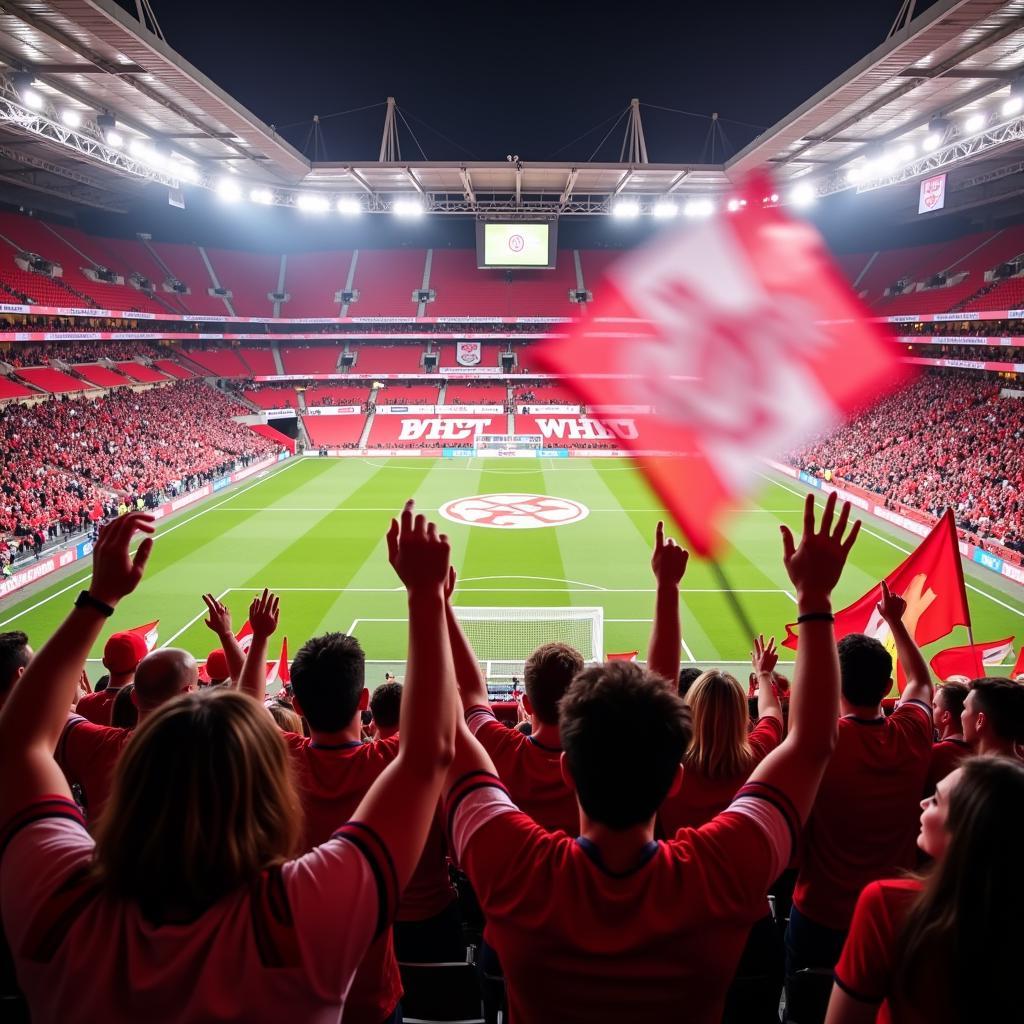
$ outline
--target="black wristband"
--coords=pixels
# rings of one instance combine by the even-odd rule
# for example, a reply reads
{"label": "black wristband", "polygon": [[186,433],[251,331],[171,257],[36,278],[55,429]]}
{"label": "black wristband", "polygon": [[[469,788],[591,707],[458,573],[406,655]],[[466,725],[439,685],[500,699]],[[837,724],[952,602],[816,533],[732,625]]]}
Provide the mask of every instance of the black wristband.
{"label": "black wristband", "polygon": [[830,612],[810,612],[799,615],[797,619],[797,624],[813,621],[823,621],[834,622],[835,618],[834,614]]}
{"label": "black wristband", "polygon": [[87,590],[82,590],[74,603],[76,608],[90,608],[97,611],[105,617],[110,618],[114,613],[114,608],[107,604],[92,596]]}

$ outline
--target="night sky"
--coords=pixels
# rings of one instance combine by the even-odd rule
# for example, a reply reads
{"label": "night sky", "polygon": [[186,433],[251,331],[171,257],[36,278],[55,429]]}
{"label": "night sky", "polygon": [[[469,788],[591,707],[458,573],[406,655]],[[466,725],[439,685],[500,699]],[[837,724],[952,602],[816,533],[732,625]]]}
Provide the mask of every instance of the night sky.
{"label": "night sky", "polygon": [[[152,0],[168,44],[312,158],[310,118],[380,103],[362,113],[326,118],[322,124],[327,160],[377,158],[386,95],[395,96],[428,159],[501,159],[514,152],[526,160],[619,160],[623,121],[595,155],[603,136],[634,95],[647,104],[695,112],[703,117],[688,117],[647,108],[643,110],[650,159],[661,163],[711,159],[707,114],[719,111],[732,154],[882,42],[899,7],[899,0],[789,0],[785,3],[542,4],[426,3],[351,3],[299,0],[265,9],[242,0]],[[402,125],[402,158],[421,159],[420,152],[406,126]],[[722,139],[716,139],[714,158],[723,160]]]}

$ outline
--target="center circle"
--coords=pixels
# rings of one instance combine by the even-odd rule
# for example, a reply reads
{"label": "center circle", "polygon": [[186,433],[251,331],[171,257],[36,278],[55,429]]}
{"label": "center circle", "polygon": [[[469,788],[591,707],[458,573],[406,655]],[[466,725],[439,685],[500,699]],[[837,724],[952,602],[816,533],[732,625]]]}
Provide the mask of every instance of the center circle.
{"label": "center circle", "polygon": [[520,530],[569,525],[585,519],[590,511],[585,505],[570,499],[539,494],[504,493],[471,496],[452,499],[439,508],[440,515],[452,522],[465,525],[498,529]]}

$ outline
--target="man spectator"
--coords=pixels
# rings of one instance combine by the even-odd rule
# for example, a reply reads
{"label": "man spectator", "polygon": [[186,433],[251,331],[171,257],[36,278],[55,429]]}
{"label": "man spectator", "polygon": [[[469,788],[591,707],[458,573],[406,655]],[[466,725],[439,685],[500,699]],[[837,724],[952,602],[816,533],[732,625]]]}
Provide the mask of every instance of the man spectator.
{"label": "man spectator", "polygon": [[971,681],[965,701],[962,716],[963,733],[974,754],[1019,758],[1017,745],[1024,742],[1024,685],[1010,679],[1001,677],[985,677]]}
{"label": "man spectator", "polygon": [[[93,824],[100,813],[109,795],[114,768],[126,744],[130,741],[133,730],[95,724],[76,714],[71,714],[59,740],[55,756],[70,784],[80,786],[88,820]],[[161,648],[142,659],[135,673],[132,699],[138,711],[138,722],[142,722],[161,706],[181,694],[195,689],[199,677],[195,659],[186,651],[174,648]]]}
{"label": "man spectator", "polygon": [[938,737],[933,746],[926,783],[925,796],[934,794],[937,783],[950,774],[971,751],[970,745],[964,737],[961,719],[969,689],[968,685],[957,682],[948,682],[936,688],[932,702],[934,724]]}
{"label": "man spectator", "polygon": [[400,714],[402,691],[402,684],[386,676],[387,681],[376,688],[370,698],[369,703],[372,730],[376,738],[387,739],[397,734]]}
{"label": "man spectator", "polygon": [[28,665],[33,653],[26,634],[20,631],[0,632],[0,709],[14,684],[21,676]]}
{"label": "man spectator", "polygon": [[75,708],[76,713],[88,721],[98,725],[110,725],[111,709],[120,689],[133,681],[138,666],[147,653],[146,641],[141,634],[130,631],[113,633],[105,644],[102,661],[109,674],[108,686],[97,692],[89,693],[80,698]]}
{"label": "man spectator", "polygon": [[883,584],[878,610],[892,634],[898,659],[908,679],[898,709],[886,719],[880,703],[892,687],[892,657],[879,640],[857,633],[842,638],[838,645],[842,684],[842,711],[836,748],[826,770],[804,834],[803,849],[786,936],[787,985],[797,971],[807,968],[832,968],[838,960],[860,890],[871,881],[894,876],[915,866],[919,808],[932,750],[932,685],[928,667],[902,620],[907,603]]}

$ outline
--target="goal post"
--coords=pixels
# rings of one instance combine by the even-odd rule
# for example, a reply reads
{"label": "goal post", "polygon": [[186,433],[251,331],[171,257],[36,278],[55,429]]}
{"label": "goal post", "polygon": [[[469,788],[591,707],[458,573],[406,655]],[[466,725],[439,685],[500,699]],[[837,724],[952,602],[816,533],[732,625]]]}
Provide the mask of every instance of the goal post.
{"label": "goal post", "polygon": [[454,606],[453,610],[488,678],[502,678],[521,677],[525,660],[540,646],[552,642],[566,643],[578,650],[587,664],[604,660],[603,639],[604,609],[600,607],[495,607]]}

